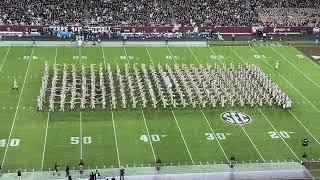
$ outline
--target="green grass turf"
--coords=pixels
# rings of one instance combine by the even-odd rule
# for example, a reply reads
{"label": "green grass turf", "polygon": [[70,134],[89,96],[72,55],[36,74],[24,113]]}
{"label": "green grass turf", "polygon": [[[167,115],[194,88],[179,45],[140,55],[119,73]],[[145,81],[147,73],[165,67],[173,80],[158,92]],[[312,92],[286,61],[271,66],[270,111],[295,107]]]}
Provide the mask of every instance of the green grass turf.
{"label": "green grass turf", "polygon": [[[319,96],[320,86],[320,67],[312,63],[310,59],[297,57],[300,52],[290,47],[281,47],[216,46],[212,47],[106,47],[86,47],[82,48],[70,47],[0,47],[0,138],[5,140],[20,139],[19,145],[0,147],[0,159],[3,164],[3,169],[12,171],[19,167],[31,171],[49,170],[56,160],[62,166],[69,165],[76,168],[78,161],[81,157],[85,160],[87,168],[105,168],[122,166],[147,166],[154,164],[154,157],[160,157],[166,165],[220,163],[227,163],[227,158],[234,155],[239,163],[246,162],[296,161],[306,151],[310,160],[319,160],[319,154],[320,144],[313,138],[320,139],[320,100]],[[198,109],[186,110],[144,110],[110,111],[56,112],[52,113],[36,111],[36,98],[39,88],[45,60],[50,64],[78,64],[82,63],[89,64],[109,63],[113,65],[122,65],[126,63],[165,64],[183,63],[188,64],[212,64],[231,63],[235,64],[253,63],[261,67],[295,102],[290,112],[277,107],[247,108],[235,108],[231,110],[245,112],[253,119],[249,125],[239,126],[226,123],[220,118],[220,114],[231,109],[225,108],[207,109],[202,111]],[[225,133],[227,139],[219,140],[208,140],[205,133]],[[271,131],[288,132],[291,138],[280,138],[272,139],[270,135]],[[160,135],[160,141],[153,142],[140,140],[141,135],[149,135]],[[311,142],[310,147],[301,147],[301,138],[308,138]],[[11,90],[14,77],[18,80],[20,90],[16,91]],[[71,137],[82,137],[78,144],[71,144]],[[20,59],[24,56],[38,56],[32,61]],[[74,60],[72,56],[87,56],[87,60]],[[281,64],[277,73],[273,67],[278,60]],[[81,141],[84,137],[91,137],[92,142]],[[168,60],[165,56],[174,56],[178,59]],[[121,59],[121,56],[133,58],[129,60]],[[257,58],[263,55],[267,58]]]}

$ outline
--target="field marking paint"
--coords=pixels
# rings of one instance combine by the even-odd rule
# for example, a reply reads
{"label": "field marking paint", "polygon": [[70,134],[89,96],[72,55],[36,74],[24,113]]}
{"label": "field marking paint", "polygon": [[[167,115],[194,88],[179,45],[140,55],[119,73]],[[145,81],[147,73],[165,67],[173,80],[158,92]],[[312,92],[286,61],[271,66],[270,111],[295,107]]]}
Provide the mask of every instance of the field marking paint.
{"label": "field marking paint", "polygon": [[[287,80],[282,74],[277,71],[278,73],[282,78],[283,79],[295,89],[308,103],[309,101],[309,104],[319,112],[320,112],[319,109],[316,108],[306,97]],[[293,112],[289,110],[290,114],[294,115],[293,116],[300,124],[315,140],[320,144],[319,142],[307,128],[302,124],[294,114]],[[231,48],[232,51],[245,63],[241,57]],[[252,48],[253,50],[254,51],[259,54],[256,50]],[[272,67],[269,63],[265,63],[268,64],[272,69]]]}
{"label": "field marking paint", "polygon": [[79,117],[80,121],[80,159],[84,158],[83,157],[83,146],[82,144],[83,142],[82,143],[83,139],[82,135],[83,137],[82,132],[83,134],[82,129],[82,113],[80,110],[80,119]]}
{"label": "field marking paint", "polygon": [[196,57],[194,53],[191,49],[192,48],[188,47],[189,52],[191,52],[191,53],[194,58],[194,60],[195,58],[199,65],[200,64],[201,64],[197,57]]}
{"label": "field marking paint", "polygon": [[[260,157],[263,161],[264,162],[266,162],[264,158],[254,143],[251,138],[243,127],[242,125],[238,125],[240,126],[242,130],[245,134],[255,149],[258,153]],[[209,45],[209,47],[212,53],[214,53],[218,58],[220,63],[223,64],[224,64],[216,54],[211,48]],[[241,60],[244,62],[242,59]]]}
{"label": "field marking paint", "polygon": [[[269,120],[265,115],[260,109],[261,108],[257,107],[261,114],[262,114],[269,124],[275,131],[280,137],[285,144],[294,155],[298,160],[299,160],[298,156],[295,154],[291,148],[282,137],[283,136],[280,136],[278,132]],[[237,54],[239,53],[237,53],[231,48],[230,48],[234,53],[235,54],[237,55],[240,60],[244,63],[246,62],[242,59],[242,57]],[[259,54],[260,53],[256,52],[257,53]]]}
{"label": "field marking paint", "polygon": [[[117,158],[118,163],[118,167],[121,167],[120,158],[118,146],[117,133],[116,134],[115,122],[113,112],[111,109],[112,122],[114,137],[115,144],[116,148]],[[106,59],[103,47],[101,47],[102,52],[103,56],[104,64],[106,70]]]}
{"label": "field marking paint", "polygon": [[169,52],[175,63],[176,64],[177,64],[175,59],[169,47],[167,45],[166,47]]}
{"label": "field marking paint", "polygon": [[[292,87],[308,102],[312,107],[320,113],[320,110],[313,105],[314,104],[310,102],[297,88],[292,84],[278,71],[276,71],[282,79],[283,79]],[[274,69],[267,61],[263,59],[266,63],[271,69]],[[252,50],[259,54],[255,49],[251,47]]]}
{"label": "field marking paint", "polygon": [[114,118],[113,111],[111,111],[112,120],[113,126],[114,135],[115,139],[116,150],[117,154],[118,165],[119,169],[121,166],[119,152],[117,140],[117,135],[115,127],[115,123]]}
{"label": "field marking paint", "polygon": [[45,134],[44,143],[43,150],[42,159],[40,171],[43,171],[44,161],[46,148],[47,140],[48,128],[50,116],[50,111],[49,111],[47,116],[47,120]]}
{"label": "field marking paint", "polygon": [[[201,112],[212,133],[218,144],[226,159],[229,164],[230,162],[221,144],[219,140],[216,136],[215,131],[214,133],[213,129],[208,120],[202,109],[200,109]],[[195,58],[199,65],[200,63],[200,62],[191,49],[188,47],[189,50],[194,58]]]}
{"label": "field marking paint", "polygon": [[296,154],[287,143],[284,139],[279,133],[277,130],[272,124],[269,120],[261,110],[259,107],[257,107],[259,111],[271,126],[278,135],[288,148],[294,155],[297,159],[298,161],[299,159],[299,158]]}
{"label": "field marking paint", "polygon": [[310,62],[316,67],[319,69],[320,69],[320,68],[319,64],[317,64],[310,58],[302,52],[300,52],[297,48],[293,47],[289,47],[293,49],[298,53],[302,55]]}
{"label": "field marking paint", "polygon": [[290,109],[288,110],[289,112],[299,123],[311,136],[319,145],[320,143],[314,136],[301,122],[292,112]]}
{"label": "field marking paint", "polygon": [[258,153],[260,157],[263,161],[263,162],[267,162],[265,160],[256,146],[250,137],[247,133],[246,131],[240,123],[239,125],[248,138],[251,143],[254,147],[255,149]]}
{"label": "field marking paint", "polygon": [[193,165],[194,165],[194,162],[191,154],[187,144],[185,140],[184,136],[182,132],[179,124],[174,113],[172,109],[171,110],[171,111],[177,126],[179,130],[180,134],[182,138],[188,153]]}
{"label": "field marking paint", "polygon": [[154,63],[151,56],[147,47],[146,46],[146,50],[150,60],[152,64],[153,66],[154,64]]}
{"label": "field marking paint", "polygon": [[285,60],[299,72],[304,75],[307,79],[319,88],[320,88],[320,86],[315,82],[308,76],[293,64],[286,58],[275,49],[272,47],[270,48],[274,51]]}
{"label": "field marking paint", "polygon": [[213,51],[211,47],[209,46],[210,51],[213,53],[214,53],[214,54],[217,58],[221,64],[224,64],[219,57],[220,56],[216,56],[218,55]]}
{"label": "field marking paint", "polygon": [[2,69],[4,65],[4,64],[6,61],[8,55],[11,48],[11,47],[10,45],[6,53],[6,54],[3,59],[2,63],[0,67],[0,73]]}
{"label": "field marking paint", "polygon": [[201,108],[201,112],[212,133],[218,144],[226,159],[229,164],[230,162],[227,155],[226,154],[226,153],[223,148],[219,140],[219,138],[217,138],[215,132],[214,133],[213,129],[208,120],[202,109]]}
{"label": "field marking paint", "polygon": [[[47,142],[47,138],[49,123],[50,115],[50,111],[49,111],[47,116],[47,120],[45,134],[44,142],[43,151],[42,158],[41,167],[41,171],[43,171],[44,162],[46,147]],[[57,54],[58,51],[56,47],[55,49],[55,55],[54,62],[56,65],[57,59],[57,55],[58,53]]]}
{"label": "field marking paint", "polygon": [[[31,59],[28,63],[27,69],[25,74],[23,83],[19,97],[18,102],[16,108],[16,109],[12,123],[12,124],[9,135],[8,140],[8,142],[10,142],[13,130],[17,116],[21,100],[23,93],[24,88],[26,81],[28,73],[30,68],[31,63]],[[8,149],[10,143],[7,143],[6,146],[2,161],[1,165],[2,169],[3,169],[6,156]],[[31,52],[31,56],[33,56],[34,51],[34,47],[33,47]]]}
{"label": "field marking paint", "polygon": [[143,109],[141,107],[141,111],[143,118],[144,122],[148,136],[148,137],[150,144],[151,149],[153,154],[154,160],[156,163],[156,158],[153,146],[151,137],[149,131],[147,123],[145,117]]}

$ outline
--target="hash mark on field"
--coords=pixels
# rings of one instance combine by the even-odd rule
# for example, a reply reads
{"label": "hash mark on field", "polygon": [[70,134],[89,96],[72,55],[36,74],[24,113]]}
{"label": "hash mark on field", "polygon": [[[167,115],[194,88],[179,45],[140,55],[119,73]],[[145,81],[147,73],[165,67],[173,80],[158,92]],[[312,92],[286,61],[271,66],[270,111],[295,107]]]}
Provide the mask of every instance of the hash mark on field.
{"label": "hash mark on field", "polygon": [[[14,116],[8,139],[8,142],[10,142],[12,134],[16,119],[18,113],[19,107],[21,100],[21,96],[22,98],[24,88],[26,81],[27,77],[30,67],[31,61],[28,61],[28,64],[27,69],[25,74],[23,83],[19,97],[16,110]],[[6,146],[2,161],[1,165],[2,169],[3,169],[6,156],[8,149],[10,143],[7,143]],[[33,47],[31,52],[31,56],[32,56],[34,51],[34,47]]]}

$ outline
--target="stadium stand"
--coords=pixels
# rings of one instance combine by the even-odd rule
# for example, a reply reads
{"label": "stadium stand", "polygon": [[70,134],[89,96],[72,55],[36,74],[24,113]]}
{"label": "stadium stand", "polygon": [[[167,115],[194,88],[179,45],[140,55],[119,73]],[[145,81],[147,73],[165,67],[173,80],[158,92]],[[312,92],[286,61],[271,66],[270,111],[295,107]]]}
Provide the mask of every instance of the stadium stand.
{"label": "stadium stand", "polygon": [[257,25],[274,26],[314,26],[319,25],[320,19],[320,12],[318,11],[320,4],[320,0],[280,0],[236,0],[232,1],[220,0],[201,0],[197,1],[189,0],[95,0],[83,0],[79,1],[75,0],[28,0],[24,1],[14,0],[4,0],[0,2],[0,24],[21,25],[52,25],[57,24],[61,25],[70,23],[77,24],[81,23],[93,25],[124,26],[166,26],[170,25],[193,26],[253,26]]}

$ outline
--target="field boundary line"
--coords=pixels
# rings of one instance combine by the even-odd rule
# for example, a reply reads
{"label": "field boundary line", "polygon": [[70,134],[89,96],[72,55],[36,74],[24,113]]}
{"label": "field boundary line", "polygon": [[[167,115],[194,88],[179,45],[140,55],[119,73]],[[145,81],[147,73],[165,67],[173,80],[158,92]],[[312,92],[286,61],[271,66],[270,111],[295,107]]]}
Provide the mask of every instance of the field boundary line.
{"label": "field boundary line", "polygon": [[113,128],[115,140],[116,150],[117,154],[118,166],[119,168],[121,166],[119,152],[117,140],[116,129],[115,128],[114,115],[112,109],[111,111],[112,120],[113,124]]}
{"label": "field boundary line", "polygon": [[[16,109],[12,123],[12,124],[9,135],[6,146],[2,161],[1,166],[3,170],[5,160],[6,158],[6,156],[10,142],[13,130],[17,116],[19,109],[20,104],[23,93],[24,88],[26,81],[28,73],[30,68],[31,62],[32,60],[30,59],[28,63],[27,69],[25,75],[23,83],[19,97],[18,102],[16,108]],[[34,51],[34,47],[32,47],[31,56],[32,58]]]}
{"label": "field boundary line", "polygon": [[[276,71],[280,76],[282,79],[283,79],[300,94],[312,107],[320,113],[320,110],[311,103],[300,91],[291,83],[278,71]],[[265,61],[267,65],[270,65],[268,66],[272,69],[274,68],[265,60],[263,61]],[[259,53],[254,49],[251,47],[253,51],[257,53],[257,54],[261,54]]]}
{"label": "field boundary line", "polygon": [[9,46],[9,47],[4,58],[3,59],[2,63],[0,67],[0,73],[2,69],[4,64],[5,63],[10,50],[11,50],[11,46]]}
{"label": "field boundary line", "polygon": [[47,140],[48,128],[50,116],[50,111],[46,114],[48,114],[47,116],[47,120],[45,134],[44,143],[43,150],[42,159],[40,171],[43,171],[44,161],[46,148]]}
{"label": "field boundary line", "polygon": [[154,160],[156,163],[156,157],[153,146],[151,137],[149,131],[145,117],[143,109],[141,107],[141,110],[143,118],[147,133],[148,133],[148,136],[150,144],[151,149],[153,154]]}
{"label": "field boundary line", "polygon": [[290,109],[288,110],[290,114],[294,117],[294,120],[295,118],[297,122],[298,121],[301,126],[307,131],[316,142],[320,145],[320,143],[314,136],[303,124],[299,119],[299,118],[296,117]]}
{"label": "field boundary line", "polygon": [[304,75],[307,79],[319,88],[320,88],[320,86],[315,82],[308,76],[293,64],[286,58],[275,49],[272,47],[270,48],[275,52],[281,57],[285,60],[299,72]]}
{"label": "field boundary line", "polygon": [[[113,128],[114,138],[116,149],[117,156],[118,166],[119,167],[121,166],[120,161],[119,151],[118,147],[118,143],[116,131],[115,125],[113,112],[111,108],[110,107],[112,119],[112,124]],[[102,53],[104,62],[105,70],[106,68],[106,59],[104,51],[104,47],[101,46]]]}
{"label": "field boundary line", "polygon": [[194,166],[195,163],[194,162],[191,154],[187,144],[185,140],[184,136],[182,132],[179,124],[176,118],[175,114],[171,108],[171,111],[175,121],[180,133],[186,148],[190,158]]}
{"label": "field boundary line", "polygon": [[[200,110],[203,116],[206,121],[206,122],[210,129],[213,134],[213,135],[217,142],[227,161],[229,164],[230,162],[227,155],[226,154],[226,153],[223,148],[219,140],[216,136],[215,132],[214,132],[212,127],[209,122],[209,121],[201,108],[200,109]],[[189,46],[188,48],[194,58],[197,60],[198,64],[200,64],[200,62],[193,52]]]}
{"label": "field boundary line", "polygon": [[299,158],[289,145],[287,143],[284,139],[279,133],[277,129],[276,129],[265,115],[258,106],[257,107],[259,111],[267,121],[272,127],[275,131],[277,134],[289,149],[294,155],[297,159],[297,160],[301,160]]}

